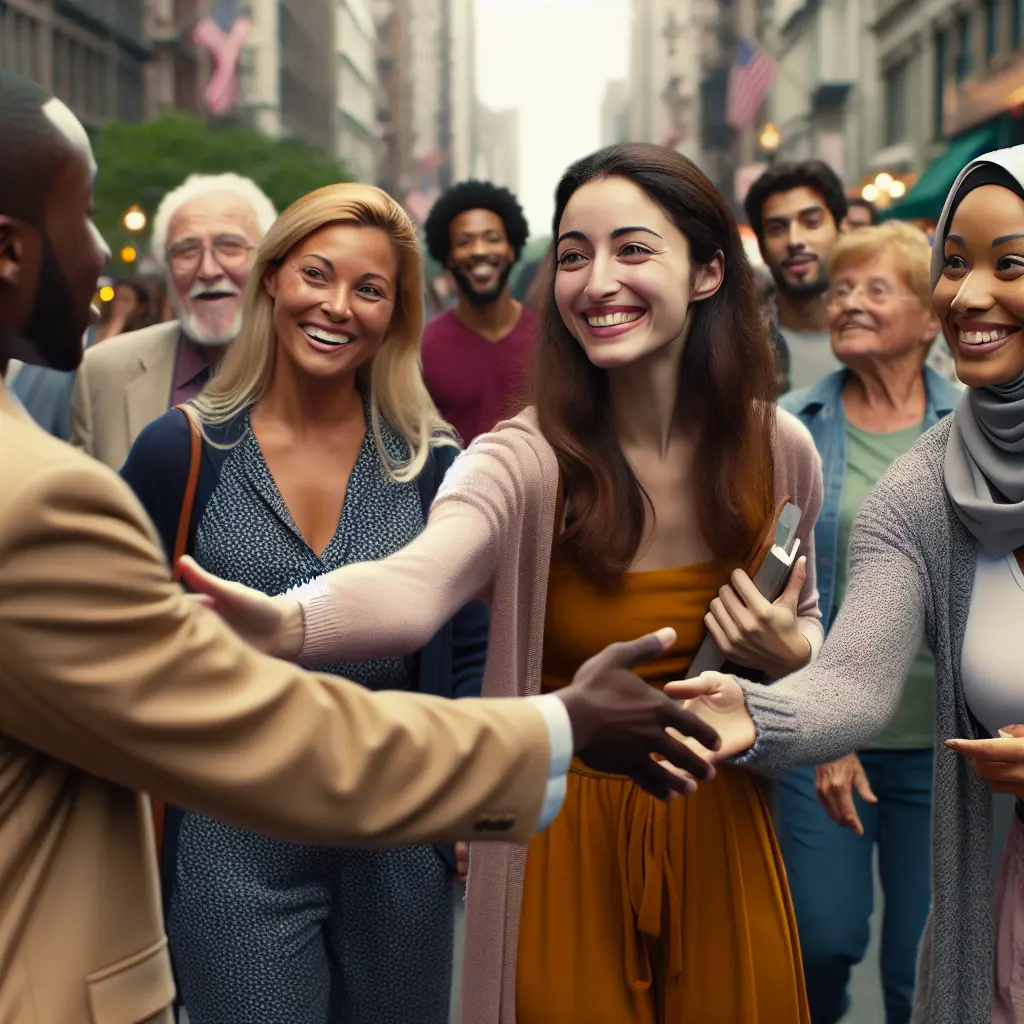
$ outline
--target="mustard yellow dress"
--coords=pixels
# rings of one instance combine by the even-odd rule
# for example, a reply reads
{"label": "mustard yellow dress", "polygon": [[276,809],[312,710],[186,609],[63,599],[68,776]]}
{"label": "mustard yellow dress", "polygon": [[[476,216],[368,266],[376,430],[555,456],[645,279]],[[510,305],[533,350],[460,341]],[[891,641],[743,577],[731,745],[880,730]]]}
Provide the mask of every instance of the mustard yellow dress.
{"label": "mustard yellow dress", "polygon": [[[667,804],[651,798],[626,778],[600,773],[574,761],[563,810],[549,828],[533,840],[528,855],[518,948],[517,1024],[805,1024],[809,1023],[794,914],[768,809],[751,773],[726,765],[694,795]],[[728,578],[729,566],[710,564],[629,574],[619,595],[600,595],[556,550],[549,583],[542,684],[548,693],[566,684],[582,662],[612,641],[629,639],[669,624],[677,630],[677,644],[658,661],[637,670],[653,686],[682,677],[705,634],[703,618],[713,597]]]}

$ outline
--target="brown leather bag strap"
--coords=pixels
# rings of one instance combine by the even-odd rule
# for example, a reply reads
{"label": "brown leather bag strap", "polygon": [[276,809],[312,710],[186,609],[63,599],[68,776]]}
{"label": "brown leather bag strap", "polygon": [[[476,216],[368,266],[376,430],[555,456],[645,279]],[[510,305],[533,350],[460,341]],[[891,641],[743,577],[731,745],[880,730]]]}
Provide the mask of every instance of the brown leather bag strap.
{"label": "brown leather bag strap", "polygon": [[180,578],[178,563],[180,559],[186,552],[199,476],[202,451],[202,434],[198,421],[185,403],[174,407],[182,412],[188,422],[190,433],[190,453],[188,477],[182,503],[174,546],[172,565],[173,576],[176,581]]}

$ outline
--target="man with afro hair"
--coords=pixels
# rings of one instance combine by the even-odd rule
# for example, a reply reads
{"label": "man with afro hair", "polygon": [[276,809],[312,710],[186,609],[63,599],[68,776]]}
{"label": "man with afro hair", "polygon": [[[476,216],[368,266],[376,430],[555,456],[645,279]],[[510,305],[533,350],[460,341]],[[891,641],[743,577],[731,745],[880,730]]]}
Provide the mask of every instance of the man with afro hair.
{"label": "man with afro hair", "polygon": [[434,205],[425,224],[427,247],[432,257],[449,271],[458,288],[458,305],[433,319],[424,330],[422,353],[425,382],[442,415],[454,426],[465,444],[526,404],[526,373],[539,327],[535,316],[510,295],[509,276],[528,239],[528,227],[520,205],[511,191],[487,182],[471,180],[457,184],[443,194]]}

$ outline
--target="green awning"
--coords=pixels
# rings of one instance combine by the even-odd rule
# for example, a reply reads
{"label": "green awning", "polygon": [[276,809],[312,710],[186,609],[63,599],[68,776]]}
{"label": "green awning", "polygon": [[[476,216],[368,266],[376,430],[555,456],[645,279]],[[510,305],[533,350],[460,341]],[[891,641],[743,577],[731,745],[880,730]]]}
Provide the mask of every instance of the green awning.
{"label": "green awning", "polygon": [[944,152],[934,160],[904,196],[880,213],[880,219],[899,219],[908,220],[922,218],[937,221],[948,193],[960,171],[972,160],[982,154],[997,148],[997,129],[990,125],[975,130],[952,140]]}

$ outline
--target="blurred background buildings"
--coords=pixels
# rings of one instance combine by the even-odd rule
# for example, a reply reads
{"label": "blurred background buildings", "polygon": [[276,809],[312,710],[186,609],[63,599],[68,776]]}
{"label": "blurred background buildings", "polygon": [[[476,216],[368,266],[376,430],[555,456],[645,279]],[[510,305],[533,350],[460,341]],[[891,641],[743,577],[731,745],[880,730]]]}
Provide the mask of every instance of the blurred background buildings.
{"label": "blurred background buildings", "polygon": [[[907,216],[929,217],[956,169],[977,152],[1024,139],[1024,0],[623,0],[630,5],[629,74],[607,83],[602,95],[579,99],[600,107],[601,141],[644,140],[671,146],[696,160],[737,205],[751,179],[771,160],[818,156],[832,164],[851,189]],[[516,189],[523,160],[518,111],[487,109],[477,98],[473,0],[236,0],[126,0],[0,0],[0,65],[29,75],[55,91],[94,130],[110,120],[141,121],[167,110],[184,110],[213,121],[244,124],[273,137],[298,136],[344,163],[354,177],[380,183],[421,219],[440,188],[475,174]],[[748,117],[730,115],[730,81],[747,53],[768,67],[762,98]],[[208,103],[208,86],[217,62],[236,62],[237,88],[224,109]],[[232,25],[241,19],[247,26],[232,37]],[[208,33],[200,39],[195,27],[205,21]]]}

